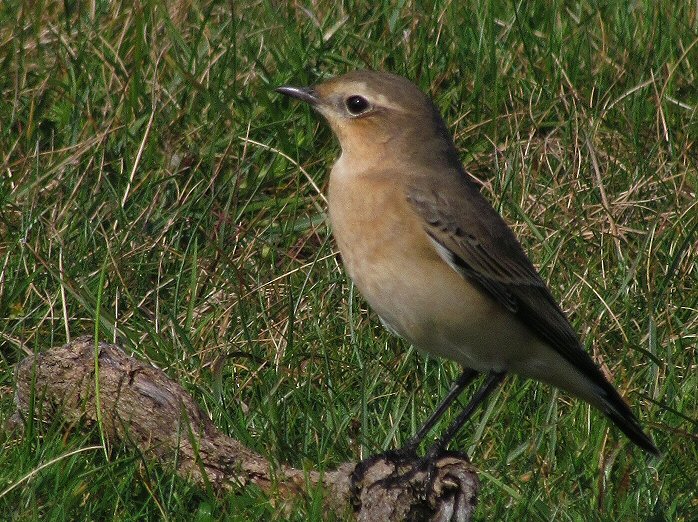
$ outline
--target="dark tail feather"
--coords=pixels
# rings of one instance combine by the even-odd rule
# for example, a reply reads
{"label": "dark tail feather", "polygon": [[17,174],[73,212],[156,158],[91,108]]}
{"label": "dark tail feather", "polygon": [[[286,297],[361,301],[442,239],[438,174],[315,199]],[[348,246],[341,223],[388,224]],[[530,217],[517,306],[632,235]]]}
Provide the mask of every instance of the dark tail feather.
{"label": "dark tail feather", "polygon": [[627,404],[610,384],[604,387],[607,396],[602,399],[604,403],[603,411],[630,440],[645,451],[655,456],[659,456],[660,453],[651,438],[644,432],[637,419]]}

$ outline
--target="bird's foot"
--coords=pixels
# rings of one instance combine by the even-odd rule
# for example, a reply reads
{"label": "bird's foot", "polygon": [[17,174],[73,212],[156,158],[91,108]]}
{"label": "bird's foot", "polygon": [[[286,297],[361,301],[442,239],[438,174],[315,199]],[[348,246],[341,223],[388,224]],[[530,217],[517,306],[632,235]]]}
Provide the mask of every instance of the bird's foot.
{"label": "bird's foot", "polygon": [[430,451],[423,457],[418,456],[414,448],[406,447],[396,450],[391,450],[372,456],[359,463],[352,474],[352,490],[357,495],[365,485],[370,489],[378,487],[385,490],[394,489],[399,490],[409,488],[413,490],[418,489],[422,496],[426,497],[433,487],[439,464],[450,457],[468,461],[465,455],[453,452],[443,451]]}
{"label": "bird's foot", "polygon": [[[426,456],[420,457],[413,451],[398,450],[385,452],[371,457],[356,465],[351,477],[351,503],[357,513],[369,506],[388,503],[392,506],[400,506],[400,499],[410,498],[418,501],[421,510],[432,514],[444,511],[446,505],[473,506],[478,486],[477,476],[465,454],[450,451],[428,452]],[[424,515],[413,519],[431,519],[431,516]]]}

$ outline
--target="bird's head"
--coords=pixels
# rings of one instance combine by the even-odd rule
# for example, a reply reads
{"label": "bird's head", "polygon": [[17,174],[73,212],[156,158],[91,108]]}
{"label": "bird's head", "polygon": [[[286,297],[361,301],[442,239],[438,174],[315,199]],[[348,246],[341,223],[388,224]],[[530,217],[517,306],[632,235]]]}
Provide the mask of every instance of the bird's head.
{"label": "bird's head", "polygon": [[[360,69],[310,87],[283,86],[276,89],[280,93],[299,99],[308,103],[326,119],[337,137],[345,155],[380,156],[389,151],[411,156],[422,150],[450,150],[453,146],[445,126],[433,102],[410,81],[402,77],[388,73]],[[440,146],[434,147],[435,142],[442,142]]]}

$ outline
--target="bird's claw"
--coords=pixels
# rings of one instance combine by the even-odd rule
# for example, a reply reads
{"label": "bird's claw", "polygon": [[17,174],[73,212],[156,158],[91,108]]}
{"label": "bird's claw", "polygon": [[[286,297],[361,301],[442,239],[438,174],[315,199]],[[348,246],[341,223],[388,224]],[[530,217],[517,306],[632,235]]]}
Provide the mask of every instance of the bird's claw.
{"label": "bird's claw", "polygon": [[[401,489],[409,486],[413,487],[417,485],[424,488],[425,495],[431,486],[436,474],[436,465],[439,455],[429,455],[422,457],[418,457],[414,449],[408,448],[403,449],[392,450],[378,455],[374,458],[366,460],[370,464],[375,463],[377,459],[382,459],[394,468],[392,472],[387,476],[374,482],[370,487],[380,487],[386,489]],[[417,478],[420,474],[424,475]]]}

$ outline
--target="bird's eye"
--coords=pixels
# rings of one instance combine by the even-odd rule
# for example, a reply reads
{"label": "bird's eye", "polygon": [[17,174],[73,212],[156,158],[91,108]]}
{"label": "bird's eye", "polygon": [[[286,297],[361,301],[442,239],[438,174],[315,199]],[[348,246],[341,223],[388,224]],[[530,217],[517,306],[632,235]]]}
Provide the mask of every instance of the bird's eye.
{"label": "bird's eye", "polygon": [[369,102],[363,96],[354,95],[347,98],[345,102],[348,111],[353,115],[358,115],[366,111],[370,106]]}

